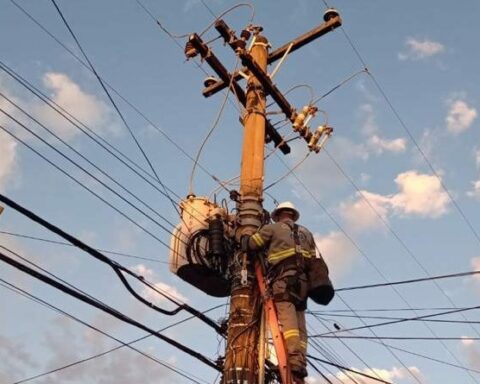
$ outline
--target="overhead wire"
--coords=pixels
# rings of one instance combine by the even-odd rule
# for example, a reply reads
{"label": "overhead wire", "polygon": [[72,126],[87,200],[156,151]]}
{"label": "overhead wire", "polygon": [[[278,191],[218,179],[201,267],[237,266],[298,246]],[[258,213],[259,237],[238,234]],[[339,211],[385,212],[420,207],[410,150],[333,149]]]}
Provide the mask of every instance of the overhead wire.
{"label": "overhead wire", "polygon": [[[51,244],[63,246],[74,247],[71,243],[65,242],[29,235],[12,232],[10,231],[0,230],[0,234],[19,238],[37,241]],[[147,257],[135,255],[127,253],[110,250],[95,248],[98,251],[104,253],[130,258],[142,260],[157,263],[165,264],[169,264],[169,262]]]}
{"label": "overhead wire", "polygon": [[[312,198],[322,209],[332,221],[347,238],[352,244],[382,278],[388,283],[388,280],[381,270],[372,262],[368,256],[358,245],[353,239],[345,230],[340,224],[326,208],[315,196],[302,181],[298,177],[295,172],[292,172],[296,179],[303,187]],[[443,342],[444,341],[438,340],[446,350],[452,357],[455,360],[460,364],[460,362],[458,359]],[[409,306],[411,305],[408,302],[403,296],[394,286],[390,286],[400,298]],[[419,380],[413,372],[411,372],[404,364],[404,366],[416,381],[419,382]],[[424,326],[427,327],[432,334],[435,335],[435,333],[431,327],[427,323],[423,323]],[[290,169],[283,159],[279,158],[279,159],[284,165],[288,169]],[[468,373],[473,381],[477,382],[477,380],[469,373]],[[348,305],[342,298],[341,299],[348,308]],[[390,352],[398,359],[398,358],[391,350]],[[317,246],[317,250],[319,251]]]}
{"label": "overhead wire", "polygon": [[480,309],[480,306],[472,306],[459,309],[454,309],[446,311],[439,312],[431,314],[417,316],[405,318],[384,322],[366,325],[333,331],[317,335],[312,335],[312,337],[322,337],[327,335],[355,331],[363,329],[370,329],[390,325],[402,323],[410,321],[414,321],[452,314],[454,314],[473,310]]}
{"label": "overhead wire", "polygon": [[[48,302],[1,278],[0,279],[1,285],[5,288],[56,312],[77,322],[113,340],[121,344],[117,348],[126,347],[149,359],[194,383],[201,384],[200,379],[203,383],[207,383],[207,382],[184,370],[175,367],[171,364],[161,360],[134,347],[130,343],[126,343],[119,339],[87,322]],[[81,363],[77,361],[76,363],[72,363],[64,366],[49,370],[48,373],[37,374],[31,377],[20,380],[16,380],[13,384],[20,384],[51,374],[59,372]],[[159,333],[178,325],[180,322],[175,323],[177,324],[165,327],[157,331]],[[106,353],[97,354],[96,357],[104,356]],[[82,359],[82,363],[88,360]],[[189,319],[194,318],[192,315]],[[186,319],[181,322],[188,321]]]}
{"label": "overhead wire", "polygon": [[[123,101],[139,115],[143,119],[164,137],[184,155],[192,161],[194,161],[193,157],[187,153],[183,147],[182,147],[162,129],[142,112],[140,109],[125,97],[109,83],[103,78],[103,83]],[[86,62],[85,62],[77,55],[65,44],[52,33],[35,18],[24,8],[18,4],[15,0],[9,0],[16,7],[30,20],[58,44],[85,68],[91,72],[91,69]],[[217,183],[221,184],[221,181],[213,174],[208,171],[203,165],[199,164],[198,167]],[[208,75],[208,74],[199,64],[195,62],[198,68]],[[174,40],[179,47],[183,49],[178,43]]]}
{"label": "overhead wire", "polygon": [[[49,222],[41,218],[32,212],[11,200],[2,194],[0,194],[0,200],[11,208],[52,232],[63,238],[96,259],[106,264],[112,268],[127,290],[133,296],[139,301],[148,306],[156,311],[166,315],[174,315],[182,310],[184,310],[196,316],[202,321],[217,331],[218,333],[223,334],[223,331],[219,325],[211,319],[203,315],[197,310],[185,303],[180,303],[178,299],[175,299],[170,295],[162,291],[153,284],[147,281],[144,277],[139,275],[120,264],[112,260],[93,248]],[[125,277],[124,273],[158,293],[172,303],[178,306],[176,309],[169,311],[163,309],[148,301],[135,292]]]}
{"label": "overhead wire", "polygon": [[340,292],[356,290],[367,289],[372,288],[385,287],[395,285],[399,285],[410,284],[429,281],[442,279],[462,277],[475,275],[480,274],[480,270],[475,270],[473,271],[461,272],[441,275],[431,276],[423,278],[411,279],[389,282],[385,283],[369,284],[357,286],[347,287],[335,289],[336,292]]}
{"label": "overhead wire", "polygon": [[[172,202],[172,198],[151,181],[158,182],[155,177],[146,171],[121,151],[99,135],[86,125],[80,121],[50,98],[44,93],[10,67],[0,60],[0,68],[14,80],[24,87],[76,128],[83,133],[111,155],[158,192]],[[164,185],[168,191],[174,195],[178,199],[183,199],[179,195],[165,184]],[[197,214],[193,219],[200,220],[198,217],[206,217],[204,213],[194,209]],[[142,175],[139,170],[143,172]],[[199,163],[201,169],[202,167]],[[150,178],[149,180],[146,176]]]}
{"label": "overhead wire", "polygon": [[[442,179],[435,169],[430,161],[413,136],[411,132],[376,78],[368,69],[366,62],[360,53],[358,49],[344,28],[340,26],[342,32],[348,43],[363,66],[364,70],[371,78],[375,86],[382,96],[398,121],[411,140],[438,181],[441,187],[445,192],[450,200],[473,234],[480,245],[480,236],[474,227],[450,192],[446,187]],[[428,277],[430,275],[428,271],[399,236],[381,214],[380,214],[360,189],[356,185],[353,181],[326,150],[324,150],[334,163],[349,181],[353,184],[357,191],[366,202],[409,255]],[[453,305],[455,305],[451,298],[441,287],[435,280],[433,283],[440,291],[447,300]],[[458,358],[454,355],[444,343],[440,342],[443,346],[456,361],[459,362]],[[434,336],[435,334],[434,330],[425,323],[424,324]],[[472,325],[471,328],[476,334],[480,336],[480,334]],[[479,382],[470,374],[472,381]],[[326,0],[323,0],[324,4],[328,7]]]}
{"label": "overhead wire", "polygon": [[307,358],[313,359],[313,360],[321,362],[325,364],[333,366],[337,368],[345,370],[360,376],[362,376],[371,380],[372,380],[386,384],[394,384],[390,382],[382,379],[377,378],[368,374],[346,367],[328,361],[311,355],[307,355]]}
{"label": "overhead wire", "polygon": [[141,323],[122,313],[103,305],[98,302],[55,280],[39,272],[34,270],[23,264],[5,255],[4,253],[0,252],[0,260],[9,265],[63,292],[68,295],[73,297],[110,315],[125,323],[129,324],[150,334],[193,357],[210,367],[216,370],[220,370],[219,366],[211,360],[203,355],[180,343],[171,338],[159,333],[151,328]]}
{"label": "overhead wire", "polygon": [[[0,124],[0,129],[8,134],[40,157],[49,164],[80,186],[89,192],[130,222],[137,227],[149,235],[163,245],[168,249],[170,248],[168,244],[144,226],[133,219],[110,202],[85,184],[80,181],[44,155],[42,154],[24,140]],[[43,139],[30,129],[13,117],[14,121],[23,128],[24,128],[48,146],[52,147],[54,151],[64,156],[61,152]],[[110,188],[111,191],[118,196],[128,204],[135,207],[135,205],[124,198],[112,189]],[[84,169],[84,171],[101,184],[105,184],[97,178],[90,172]],[[152,221],[156,223],[161,228],[170,233],[168,229],[154,219]]]}
{"label": "overhead wire", "polygon": [[[123,185],[116,179],[91,160],[76,149],[65,140],[63,139],[51,129],[46,126],[7,96],[0,91],[0,96],[9,102],[9,103],[20,111],[31,120],[46,131],[52,136],[77,155],[105,177],[119,187],[129,195],[139,202],[164,221],[174,228],[175,224],[173,223],[149,204],[139,197],[129,189]],[[120,195],[115,192],[97,177],[90,173],[89,175],[120,198]],[[1,107],[0,111],[33,134],[31,130],[27,129],[24,125],[20,124],[19,121],[9,114]],[[84,168],[79,166],[75,161],[69,160],[74,164],[85,172],[87,172]],[[52,149],[56,148],[49,144],[47,140],[42,140],[45,143]],[[161,228],[169,232],[171,231],[164,227]],[[122,198],[122,200],[126,202],[126,199]],[[57,153],[61,153],[58,149]],[[35,135],[40,140],[39,136]]]}
{"label": "overhead wire", "polygon": [[[65,26],[79,49],[86,60],[90,68],[97,79],[112,105],[126,128],[130,134],[136,145],[139,150],[150,168],[157,179],[164,189],[165,192],[168,196],[168,192],[144,149],[128,123],[105,85],[82,46],[79,40],[69,24],[60,8],[55,0],[51,0],[51,1],[58,13]],[[172,201],[172,206],[180,216],[177,205]]]}
{"label": "overhead wire", "polygon": [[[228,100],[229,94],[233,80],[233,76],[230,77],[230,82],[219,110],[210,129],[203,139],[201,144],[198,148],[192,168],[189,181],[189,195],[193,195],[193,185],[196,168],[202,152],[207,142],[217,127],[223,114],[225,108]],[[237,58],[236,63],[234,67],[234,71],[235,71],[241,59]]]}
{"label": "overhead wire", "polygon": [[[362,315],[358,315],[338,314],[339,313],[334,314],[322,313],[322,316],[332,317],[351,318],[357,318],[383,320],[401,320],[406,319],[403,317],[381,316]],[[468,320],[458,320],[436,319],[420,319],[417,321],[434,322],[440,323],[463,324],[480,324],[480,321]],[[320,314],[311,314],[314,316],[319,316]]]}

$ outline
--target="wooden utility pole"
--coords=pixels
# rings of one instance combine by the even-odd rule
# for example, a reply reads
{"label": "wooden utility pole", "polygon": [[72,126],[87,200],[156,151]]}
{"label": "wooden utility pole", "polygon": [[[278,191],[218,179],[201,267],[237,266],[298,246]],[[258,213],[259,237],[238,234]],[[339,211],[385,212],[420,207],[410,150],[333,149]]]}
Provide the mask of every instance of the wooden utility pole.
{"label": "wooden utility pole", "polygon": [[[208,97],[228,87],[246,109],[243,117],[244,135],[241,164],[240,193],[230,195],[237,203],[237,214],[235,220],[235,240],[238,244],[242,235],[252,235],[264,222],[263,206],[264,152],[265,143],[271,142],[284,154],[290,153],[290,147],[266,117],[266,94],[271,97],[292,124],[292,128],[307,142],[309,150],[318,152],[332,132],[332,128],[321,125],[314,131],[306,124],[317,112],[315,105],[308,105],[298,112],[288,101],[274,83],[267,70],[267,66],[280,59],[280,63],[291,53],[342,25],[341,19],[336,9],[328,8],[324,15],[325,22],[268,54],[268,40],[260,34],[261,27],[249,25],[238,38],[234,31],[221,19],[216,20],[214,26],[224,40],[235,52],[241,60],[244,67],[231,74],[197,33],[190,35],[185,50],[186,58],[193,58],[199,54],[218,75],[218,79],[209,76],[205,81],[204,97]],[[283,336],[277,320],[275,308],[272,298],[268,296],[261,265],[252,265],[242,251],[236,251],[234,255],[229,256],[231,284],[230,314],[228,323],[227,344],[225,355],[222,384],[263,384],[262,372],[263,362],[259,355],[260,331],[262,300],[265,305],[265,311],[278,359],[278,368],[282,384],[291,384],[291,378]],[[246,93],[238,82],[248,76]],[[251,46],[247,49],[246,44],[250,39],[252,30],[254,35]]]}
{"label": "wooden utility pole", "polygon": [[[253,269],[253,265],[247,263],[246,255],[239,252],[235,257],[228,329],[228,339],[225,360],[223,384],[252,383],[257,383],[259,329],[262,307]],[[256,77],[250,75],[247,85],[245,114],[243,118],[244,126],[244,134],[241,167],[239,211],[237,217],[238,230],[237,237],[255,232],[261,226],[263,211],[262,200],[263,190],[266,98],[263,87]],[[264,72],[267,68],[268,42],[263,35],[256,35],[254,44],[250,52],[251,57]]]}

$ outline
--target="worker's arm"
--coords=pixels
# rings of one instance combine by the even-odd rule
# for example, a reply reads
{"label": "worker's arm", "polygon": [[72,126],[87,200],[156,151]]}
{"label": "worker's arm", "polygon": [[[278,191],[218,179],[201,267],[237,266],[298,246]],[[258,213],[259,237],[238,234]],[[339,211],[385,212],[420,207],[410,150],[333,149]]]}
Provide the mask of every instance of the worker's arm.
{"label": "worker's arm", "polygon": [[270,242],[273,234],[273,224],[267,224],[259,229],[257,232],[252,235],[246,235],[242,236],[241,241],[241,246],[242,250],[247,251],[254,251],[266,248]]}

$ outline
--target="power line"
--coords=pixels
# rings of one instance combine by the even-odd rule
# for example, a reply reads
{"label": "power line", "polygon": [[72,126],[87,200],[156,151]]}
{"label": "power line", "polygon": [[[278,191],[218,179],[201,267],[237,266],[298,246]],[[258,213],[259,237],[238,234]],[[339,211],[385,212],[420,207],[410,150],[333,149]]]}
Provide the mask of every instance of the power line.
{"label": "power line", "polygon": [[[48,239],[35,236],[16,233],[8,231],[0,230],[0,234],[10,236],[26,239],[57,245],[72,247],[75,247],[72,244],[65,242]],[[115,251],[102,249],[98,248],[95,248],[97,251],[114,255],[119,256],[137,259],[152,262],[164,264],[169,264],[169,262],[163,261],[157,259],[135,255],[130,254],[122,252]]]}
{"label": "power line", "polygon": [[[168,195],[168,193],[145,151],[136,137],[128,123],[118,107],[104,83],[102,79],[98,74],[95,68],[89,58],[69,24],[66,19],[55,0],[51,0],[51,1],[76,44],[85,58],[90,68],[100,84],[117,113],[120,118],[130,134],[136,145],[142,154],[153,173]],[[171,200],[172,204],[174,208],[178,214],[178,209],[175,203]]]}
{"label": "power line", "polygon": [[[72,244],[96,259],[105,263],[111,267],[117,275],[129,293],[142,303],[159,312],[166,315],[174,315],[183,309],[196,316],[201,320],[216,330],[218,333],[223,334],[222,328],[215,322],[202,314],[197,310],[185,303],[182,304],[150,283],[143,277],[138,275],[132,271],[107,257],[78,239],[45,220],[1,194],[0,195],[0,201],[25,216],[68,241]],[[134,291],[122,273],[125,273],[156,292],[177,306],[176,310],[167,311],[146,300]]]}
{"label": "power line", "polygon": [[80,293],[59,282],[54,280],[43,274],[34,270],[23,264],[22,264],[0,252],[0,260],[25,273],[83,302],[103,311],[120,320],[144,331],[160,339],[195,358],[210,367],[218,371],[222,369],[219,366],[203,355],[168,337],[135,320],[124,314],[115,310],[105,306],[87,296]]}
{"label": "power line", "polygon": [[[107,172],[100,167],[77,150],[65,140],[58,135],[46,126],[7,96],[0,92],[0,96],[2,97],[26,116],[45,130],[51,135],[93,167],[108,179],[142,204],[172,227],[176,227],[173,223],[167,219],[154,208],[139,197],[130,190],[124,186]],[[6,115],[32,134],[33,131],[28,129],[11,115],[0,108],[0,111]],[[98,178],[90,174],[88,175],[93,178],[118,196],[121,197]],[[87,173],[88,173],[85,169],[69,158],[68,156],[62,156]],[[50,148],[55,150],[53,146],[49,145],[48,141],[40,139],[40,136],[34,135],[48,145]],[[161,227],[165,230],[170,231],[164,227]],[[56,150],[58,154],[62,151]]]}
{"label": "power line", "polygon": [[[400,320],[407,319],[402,317],[380,316],[351,315],[345,314],[329,314],[323,313],[322,316],[335,317],[365,319],[388,320]],[[480,321],[466,320],[457,320],[435,319],[420,319],[417,321],[432,322],[442,323],[461,324],[480,324]],[[314,316],[319,316],[319,314],[314,314]]]}
{"label": "power line", "polygon": [[408,284],[436,280],[449,278],[469,276],[473,275],[480,274],[480,271],[476,270],[475,271],[463,272],[456,273],[443,275],[431,276],[424,278],[420,278],[414,279],[404,280],[393,282],[382,283],[372,284],[357,286],[340,288],[335,290],[337,292],[349,291],[370,288],[384,287],[388,286]]}
{"label": "power line", "polygon": [[[341,335],[337,338],[346,339],[359,339],[372,340],[370,339],[377,340],[422,340],[427,341],[450,340],[457,340],[476,341],[480,340],[480,337],[468,337],[464,336],[456,337],[437,337],[439,336],[431,337],[427,337],[419,336],[421,337],[413,336],[372,336],[350,335]],[[336,338],[335,336],[331,335],[326,335],[321,338]]]}
{"label": "power line", "polygon": [[[200,382],[192,378],[194,375],[187,376],[184,371],[177,368],[173,368],[172,365],[154,357],[132,346],[132,342],[126,343],[102,330],[85,321],[38,297],[24,290],[19,287],[0,278],[1,285],[5,288],[25,297],[45,307],[57,312],[103,335],[121,344],[114,349],[116,350],[122,347],[127,347],[136,352],[144,356],[162,366],[195,383],[201,384]],[[58,372],[92,359],[93,358],[85,359],[51,370],[46,373],[38,374],[34,376],[14,382],[13,384],[20,384],[54,373]],[[176,323],[163,328],[157,331],[159,333],[188,320],[194,318],[194,315],[188,318]],[[104,352],[95,356],[97,357],[104,356],[107,352]],[[149,336],[145,336],[141,339],[144,339]]]}
{"label": "power line", "polygon": [[342,366],[325,360],[311,355],[307,355],[307,357],[316,361],[322,362],[322,363],[336,367],[350,372],[367,378],[372,380],[386,384],[394,384],[390,382],[382,379],[380,379],[375,377],[359,371]]}
{"label": "power line", "polygon": [[[194,158],[189,154],[173,139],[136,106],[104,79],[102,79],[104,84],[117,96],[138,114],[144,121],[150,125],[173,145],[183,154],[193,162]],[[92,72],[91,68],[77,55],[65,44],[45,27],[24,8],[18,4],[15,0],[10,0],[13,5],[18,9],[30,20],[58,44],[85,68]],[[200,169],[217,183],[222,185],[220,180],[206,169],[203,165],[199,164]],[[195,62],[198,68],[208,75],[208,74],[199,64]],[[145,170],[137,165],[143,172],[147,172]],[[179,44],[179,48],[183,49]],[[179,43],[174,40],[178,44]]]}
{"label": "power line", "polygon": [[[159,182],[151,174],[146,171],[134,161],[75,117],[27,80],[6,64],[0,60],[0,68],[17,82],[27,89],[53,110],[110,154],[152,187],[158,192],[170,200],[170,196],[160,189],[150,180],[145,177],[146,175],[156,182]],[[179,199],[182,199],[177,193],[164,184],[165,188]],[[202,212],[197,211],[199,216],[206,217]],[[140,169],[145,175],[138,172]],[[137,169],[132,166],[133,164]]]}
{"label": "power line", "polygon": [[402,318],[402,319],[379,323],[361,326],[347,329],[343,329],[322,334],[311,336],[314,337],[321,337],[332,334],[336,334],[342,332],[348,332],[355,331],[363,329],[369,329],[377,327],[389,325],[418,320],[447,315],[457,313],[478,309],[480,309],[480,306],[474,306],[470,307],[457,309],[431,314],[413,317],[407,318]]}

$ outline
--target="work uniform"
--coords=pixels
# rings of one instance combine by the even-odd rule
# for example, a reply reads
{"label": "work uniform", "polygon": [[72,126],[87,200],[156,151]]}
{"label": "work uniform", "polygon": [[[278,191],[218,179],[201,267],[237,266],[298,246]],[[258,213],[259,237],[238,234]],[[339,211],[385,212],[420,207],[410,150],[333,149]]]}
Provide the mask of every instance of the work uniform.
{"label": "work uniform", "polygon": [[306,228],[296,224],[293,220],[289,219],[266,225],[248,239],[248,248],[252,250],[264,249],[267,257],[268,267],[267,276],[272,283],[272,292],[280,325],[286,344],[289,362],[293,373],[300,377],[306,376],[306,360],[307,338],[305,319],[305,312],[308,293],[308,280],[306,272],[310,258],[315,257],[315,246],[313,235]]}

